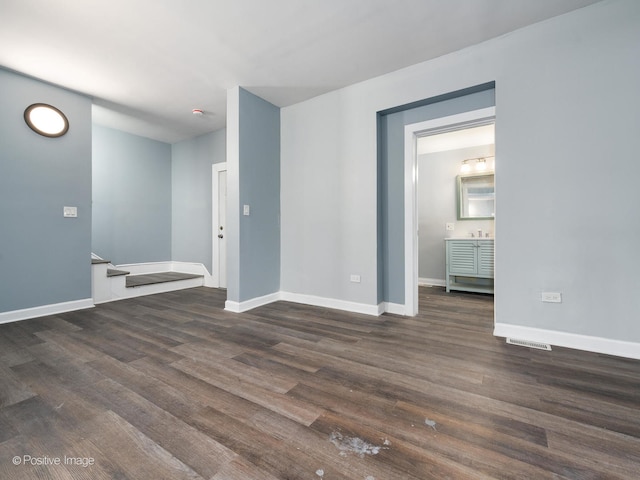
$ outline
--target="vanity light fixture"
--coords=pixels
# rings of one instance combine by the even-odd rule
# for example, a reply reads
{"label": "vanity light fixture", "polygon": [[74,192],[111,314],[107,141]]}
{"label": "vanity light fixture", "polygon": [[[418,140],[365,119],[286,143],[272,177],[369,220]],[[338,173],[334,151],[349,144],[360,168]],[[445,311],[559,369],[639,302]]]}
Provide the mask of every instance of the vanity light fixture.
{"label": "vanity light fixture", "polygon": [[63,136],[69,130],[69,124],[68,120],[62,111],[50,105],[42,103],[36,103],[28,106],[24,113],[24,119],[28,126],[35,132],[44,136],[53,138]]}
{"label": "vanity light fixture", "polygon": [[470,174],[472,171],[472,165],[474,171],[479,173],[487,171],[489,169],[489,165],[486,158],[495,158],[492,156],[488,157],[484,157],[472,158],[463,160],[460,170],[460,174]]}

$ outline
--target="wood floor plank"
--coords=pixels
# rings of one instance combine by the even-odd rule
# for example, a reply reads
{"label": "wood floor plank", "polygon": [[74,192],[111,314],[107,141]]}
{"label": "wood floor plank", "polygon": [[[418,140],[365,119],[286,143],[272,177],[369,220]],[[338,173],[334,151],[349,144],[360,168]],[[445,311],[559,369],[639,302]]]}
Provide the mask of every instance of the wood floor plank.
{"label": "wood floor plank", "polygon": [[152,378],[167,384],[183,392],[198,405],[208,406],[235,418],[244,418],[252,415],[263,407],[257,404],[228,392],[209,383],[197,377],[172,367],[168,367],[164,364],[160,364],[149,359],[142,359],[131,363],[136,369]]}
{"label": "wood floor plank", "polygon": [[18,430],[14,429],[9,420],[2,415],[0,415],[0,444],[18,435]]}
{"label": "wood floor plank", "polygon": [[257,386],[276,393],[285,393],[298,384],[296,380],[285,376],[271,370],[262,370],[246,363],[238,362],[228,358],[222,358],[213,354],[207,357],[194,357],[176,362],[171,363],[173,366],[180,369],[186,365],[194,366],[194,359],[196,363],[211,364],[219,375],[240,383],[245,383]]}
{"label": "wood floor plank", "polygon": [[[105,354],[81,342],[74,338],[70,337],[68,333],[52,330],[38,332],[36,335],[45,341],[45,343],[54,344],[67,351],[68,355],[80,361],[88,362],[97,358],[104,356]],[[35,357],[31,356],[32,360]]]}
{"label": "wood floor plank", "polygon": [[225,464],[232,460],[236,456],[230,450],[178,418],[132,391],[109,379],[100,383],[95,390],[95,401],[104,404],[106,410],[116,413],[121,418],[142,435],[161,447],[169,454],[205,478],[211,477]]}
{"label": "wood floor plank", "polygon": [[331,441],[330,437],[313,428],[307,428],[296,422],[281,419],[273,412],[264,410],[246,421],[247,424],[260,431],[268,433],[282,440],[282,445],[285,451],[296,452],[296,456],[303,455],[308,458],[307,465],[318,465],[317,469],[308,472],[306,476],[310,476],[313,471],[322,470],[327,478],[345,479],[352,478],[364,478],[368,477],[387,478],[392,472],[369,460],[356,455],[343,455],[344,451],[339,450]]}
{"label": "wood floor plank", "polygon": [[[23,464],[22,462],[25,456],[29,455],[33,456],[35,449],[30,443],[28,438],[22,435],[18,435],[6,441],[0,442],[0,478],[4,479],[19,480],[49,479],[62,480],[73,480],[81,478],[80,476],[73,477],[70,472],[63,467],[55,467],[40,465]],[[16,464],[14,460],[16,457],[20,463]]]}
{"label": "wood floor plank", "polygon": [[[291,444],[295,439],[290,438],[288,442],[276,432],[271,432],[263,424],[259,427],[246,419],[240,420],[231,418],[213,409],[206,409],[195,421],[199,428],[228,445],[231,449],[256,466],[270,475],[283,479],[314,478],[315,472],[322,468],[322,463],[316,458],[306,452],[303,445],[296,446]],[[341,480],[350,477],[344,477],[340,472],[335,472],[334,479]]]}
{"label": "wood floor plank", "polygon": [[[523,432],[505,431],[504,425],[507,421],[498,419],[497,428],[488,420],[482,418],[483,412],[478,412],[473,419],[480,425],[485,424],[486,428],[478,434],[473,422],[464,422],[455,435],[447,435],[440,427],[441,422],[448,422],[449,418],[441,416],[429,408],[422,408],[403,402],[396,402],[392,399],[382,400],[378,397],[372,400],[369,394],[345,388],[332,388],[330,393],[302,385],[295,388],[289,394],[308,401],[326,405],[329,411],[362,427],[373,428],[384,433],[386,438],[393,438],[395,444],[402,441],[423,450],[423,455],[428,456],[434,453],[445,458],[456,458],[464,451],[464,458],[458,458],[457,462],[490,477],[489,471],[496,475],[502,469],[507,469],[511,472],[509,478],[530,478],[533,469],[530,465],[512,461],[506,456],[484,448],[484,444],[493,444],[495,437],[502,437],[505,444],[511,444],[518,438],[539,443],[542,433],[539,428],[535,435],[528,435]],[[437,423],[433,427],[424,423],[428,421]],[[544,471],[538,471],[541,478],[545,476]],[[513,428],[517,428],[516,422],[512,422]],[[536,430],[530,426],[527,426],[527,430]],[[476,454],[467,456],[471,451]],[[547,478],[553,478],[547,473]]]}
{"label": "wood floor plank", "polygon": [[245,480],[278,480],[278,478],[252,464],[243,458],[237,458],[227,464],[215,475],[210,480],[236,480],[240,479]]}
{"label": "wood floor plank", "polygon": [[319,408],[300,403],[294,399],[287,397],[282,393],[278,393],[249,382],[241,382],[238,378],[221,371],[215,371],[207,366],[197,362],[182,361],[172,365],[176,368],[199,378],[234,395],[275,411],[286,417],[307,425],[311,424],[323,411]]}
{"label": "wood floor plank", "polygon": [[176,458],[170,453],[112,411],[106,411],[91,423],[87,425],[83,433],[90,442],[100,446],[100,454],[96,455],[96,462],[111,473],[113,478],[133,478],[137,480],[173,479],[180,480],[204,480],[202,476],[198,474],[191,468]]}
{"label": "wood floor plank", "polygon": [[[102,455],[92,443],[82,441],[78,431],[76,422],[69,424],[50,406],[37,397],[34,397],[5,409],[3,413],[20,433],[21,437],[25,438],[26,442],[20,446],[22,462],[18,466],[14,463],[16,470],[25,471],[34,478],[45,478],[49,477],[69,479],[73,478],[86,479],[92,478],[108,480],[112,476],[99,464],[92,465],[89,472],[82,463],[70,463],[65,459],[94,459]],[[48,467],[40,463],[34,463],[26,459],[27,456],[38,459],[48,459],[55,462]]]}
{"label": "wood floor plank", "polygon": [[9,368],[0,365],[0,409],[9,406],[35,396],[35,395],[21,379]]}
{"label": "wood floor plank", "polygon": [[485,478],[481,471],[474,471],[459,463],[451,462],[444,456],[433,456],[426,450],[415,448],[393,436],[372,427],[368,427],[344,417],[328,412],[320,417],[311,427],[321,433],[338,444],[338,449],[343,455],[351,458],[355,457],[367,463],[362,468],[362,473],[369,471],[375,471],[374,477],[389,478],[395,474],[400,478],[425,480],[430,479],[453,478],[465,478],[474,479]]}
{"label": "wood floor plank", "polygon": [[[0,479],[139,479],[246,480],[547,479],[636,479],[640,460],[640,361],[555,347],[549,352],[509,345],[493,335],[493,299],[489,294],[447,293],[441,288],[420,288],[418,316],[410,318],[387,314],[376,317],[280,301],[240,314],[225,311],[226,291],[200,287],[103,304],[90,309],[0,325]],[[73,454],[95,458],[94,466],[14,466],[12,457],[34,453],[51,456]]]}

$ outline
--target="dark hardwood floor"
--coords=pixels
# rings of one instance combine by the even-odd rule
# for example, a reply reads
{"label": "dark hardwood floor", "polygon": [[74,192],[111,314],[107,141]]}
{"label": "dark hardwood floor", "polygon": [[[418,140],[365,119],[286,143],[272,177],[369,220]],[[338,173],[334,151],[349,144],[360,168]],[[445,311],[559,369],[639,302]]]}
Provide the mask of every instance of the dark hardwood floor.
{"label": "dark hardwood floor", "polygon": [[0,325],[0,479],[202,479],[225,480],[321,479],[328,480],[463,479],[640,479],[640,361],[557,348],[547,352],[509,345],[492,336],[493,298],[488,296],[445,292],[436,288],[420,288],[420,315],[412,319],[391,315],[374,317],[280,302],[241,315],[223,311],[225,292],[203,287],[99,305],[93,309]]}

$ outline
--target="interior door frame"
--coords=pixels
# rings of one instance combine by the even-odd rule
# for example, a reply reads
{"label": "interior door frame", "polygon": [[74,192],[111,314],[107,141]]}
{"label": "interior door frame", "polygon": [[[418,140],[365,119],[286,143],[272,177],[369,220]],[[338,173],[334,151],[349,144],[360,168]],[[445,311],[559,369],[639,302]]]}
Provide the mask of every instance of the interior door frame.
{"label": "interior door frame", "polygon": [[212,164],[212,270],[211,274],[212,278],[212,286],[216,288],[220,288],[220,271],[218,259],[219,259],[219,239],[217,235],[217,226],[219,223],[219,177],[220,173],[227,170],[227,165],[226,161],[221,163]]}
{"label": "interior door frame", "polygon": [[405,291],[405,303],[404,307],[406,316],[415,316],[418,312],[418,215],[417,195],[418,173],[417,150],[417,138],[451,131],[459,130],[491,123],[495,123],[495,106],[407,125],[405,126],[404,195],[405,212],[404,221]]}

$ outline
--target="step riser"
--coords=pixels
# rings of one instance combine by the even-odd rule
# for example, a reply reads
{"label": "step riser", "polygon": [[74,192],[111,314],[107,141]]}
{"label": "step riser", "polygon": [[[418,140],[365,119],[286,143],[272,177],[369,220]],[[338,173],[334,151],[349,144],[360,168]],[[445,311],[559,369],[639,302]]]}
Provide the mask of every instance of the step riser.
{"label": "step riser", "polygon": [[[109,299],[94,300],[95,304],[105,303],[115,301],[142,296],[150,295],[203,286],[205,281],[201,278],[194,279],[182,280],[149,285],[145,285],[133,288],[128,288],[123,285],[118,288],[117,287],[112,290],[112,295]],[[118,276],[107,280],[119,280]]]}

